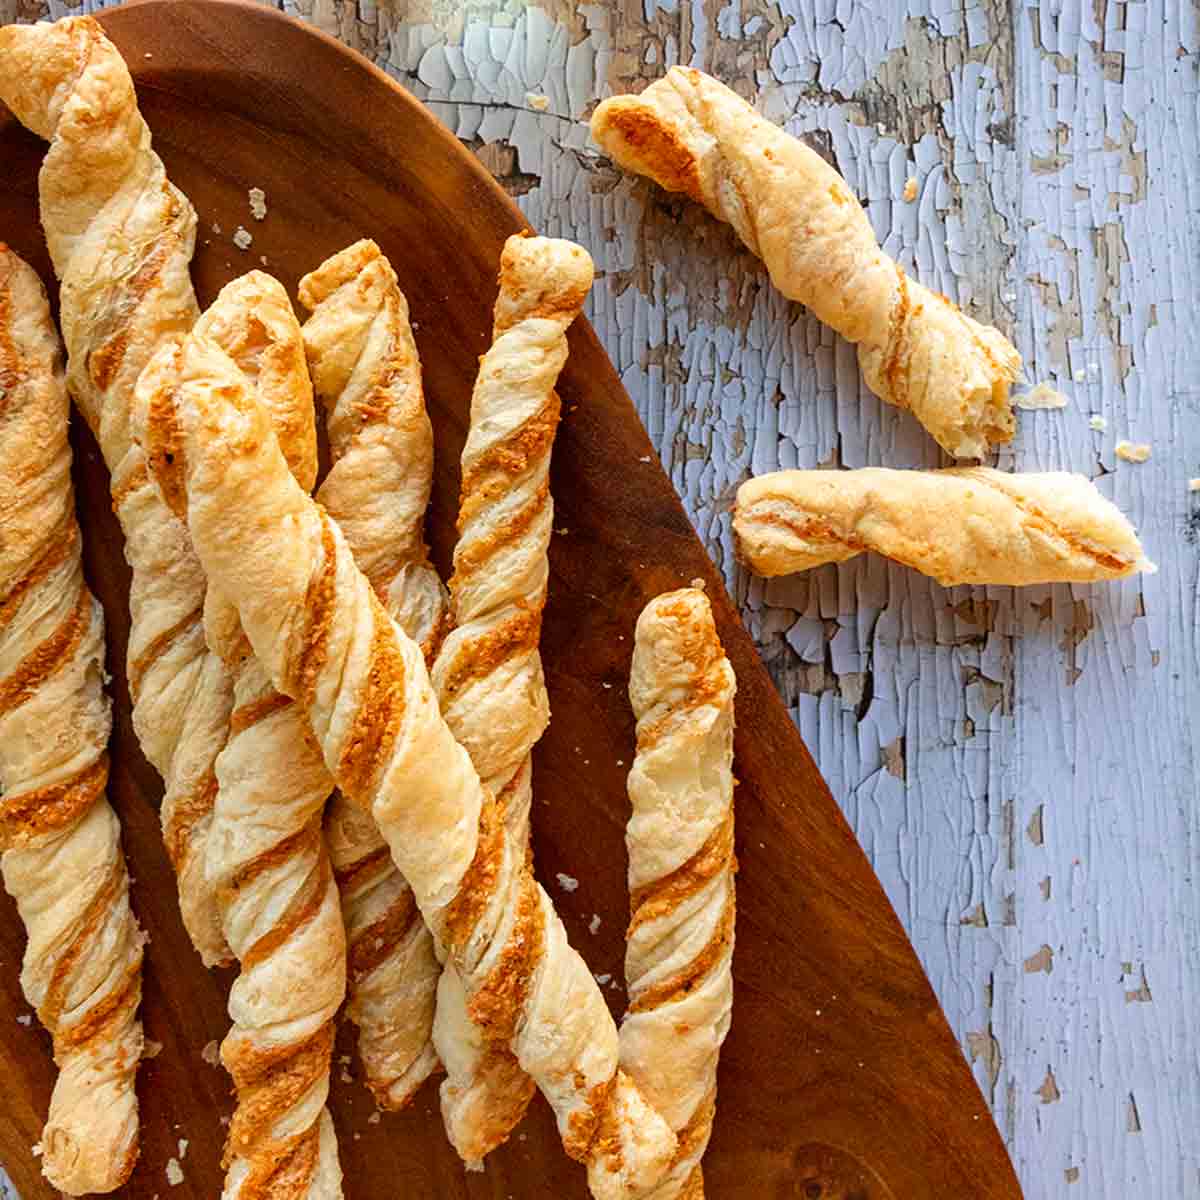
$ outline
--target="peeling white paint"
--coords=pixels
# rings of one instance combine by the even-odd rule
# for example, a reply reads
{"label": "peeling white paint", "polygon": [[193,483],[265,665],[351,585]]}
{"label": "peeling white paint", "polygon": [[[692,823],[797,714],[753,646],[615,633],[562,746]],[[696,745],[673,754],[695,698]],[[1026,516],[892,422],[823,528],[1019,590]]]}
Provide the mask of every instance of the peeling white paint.
{"label": "peeling white paint", "polygon": [[[1200,980],[1200,909],[1193,880],[1200,848],[1196,754],[1200,741],[1200,510],[1187,482],[1200,472],[1200,338],[1193,309],[1200,290],[1199,9],[1180,0],[783,0],[618,0],[579,6],[560,0],[416,0],[409,5],[290,0],[284,5],[364,51],[432,107],[505,181],[537,228],[586,243],[599,267],[589,312],[826,778],[843,805],[917,948],[1011,1150],[1029,1200],[1173,1200],[1200,1192],[1200,1043],[1193,1014]],[[597,95],[655,77],[679,60],[711,70],[837,161],[887,249],[927,283],[1014,332],[1029,377],[1070,393],[1074,403],[1052,417],[1024,413],[1001,468],[1081,470],[1133,517],[1161,573],[1111,587],[946,589],[873,555],[790,580],[751,581],[734,566],[727,510],[745,476],[782,466],[941,466],[938,450],[913,421],[865,392],[851,349],[770,289],[760,265],[700,211],[612,170],[589,143],[583,121]],[[1133,431],[1156,448],[1151,462],[1119,469],[1109,428]],[[30,0],[0,0],[0,20],[34,13]]]}

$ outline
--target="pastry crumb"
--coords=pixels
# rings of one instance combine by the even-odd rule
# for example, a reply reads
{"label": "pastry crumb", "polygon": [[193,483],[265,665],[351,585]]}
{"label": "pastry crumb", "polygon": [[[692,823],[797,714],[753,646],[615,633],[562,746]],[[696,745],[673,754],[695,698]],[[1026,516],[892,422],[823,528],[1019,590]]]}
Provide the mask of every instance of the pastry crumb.
{"label": "pastry crumb", "polygon": [[267,255],[260,255],[260,261],[264,267],[265,266],[268,265]]}
{"label": "pastry crumb", "polygon": [[379,1124],[381,1120],[381,1113],[377,1110],[368,1117],[367,1123],[372,1125]]}
{"label": "pastry crumb", "polygon": [[589,933],[593,935],[593,936],[597,934],[602,924],[602,920],[598,914],[593,913],[593,914],[589,923]]}
{"label": "pastry crumb", "polygon": [[43,1156],[43,1147],[40,1141],[32,1145],[31,1150],[32,1154],[35,1158]]}
{"label": "pastry crumb", "polygon": [[1107,418],[1097,414],[1089,417],[1089,426],[1093,431],[1100,432],[1106,431],[1108,426]]}
{"label": "pastry crumb", "polygon": [[163,1043],[150,1039],[145,1039],[143,1047],[142,1059],[147,1060],[155,1058],[160,1054],[163,1049]]}
{"label": "pastry crumb", "polygon": [[25,1027],[31,1026],[32,1022],[32,1014],[20,1014],[16,1019],[18,1023]]}
{"label": "pastry crumb", "polygon": [[1200,477],[1188,479],[1188,488],[1189,492],[1200,492]]}
{"label": "pastry crumb", "polygon": [[652,456],[648,455],[639,457],[639,462],[645,463],[649,463],[653,461]]}
{"label": "pastry crumb", "polygon": [[178,1156],[180,1161],[185,1160],[189,1144],[189,1140],[185,1138],[178,1138]]}
{"label": "pastry crumb", "polygon": [[167,1161],[165,1172],[168,1183],[173,1187],[182,1183],[184,1179],[184,1174],[178,1161],[173,1157]]}
{"label": "pastry crumb", "polygon": [[348,1070],[343,1066],[340,1072],[340,1081],[347,1084],[353,1083],[353,1078]]}
{"label": "pastry crumb", "polygon": [[1067,397],[1046,382],[1041,382],[1027,392],[1015,398],[1015,403],[1018,408],[1025,410],[1045,410],[1062,409],[1067,407],[1068,401]]}
{"label": "pastry crumb", "polygon": [[915,177],[909,177],[906,182],[903,191],[903,198],[905,202],[911,203],[916,199],[918,192],[918,183]]}
{"label": "pastry crumb", "polygon": [[214,1039],[207,1043],[201,1051],[201,1057],[204,1062],[210,1065],[215,1066],[219,1065],[220,1059],[219,1047],[218,1042]]}
{"label": "pastry crumb", "polygon": [[526,101],[531,108],[540,112],[544,112],[549,109],[550,101],[548,96],[538,93],[526,92]]}
{"label": "pastry crumb", "polygon": [[1075,382],[1084,382],[1086,378],[1086,371],[1082,368],[1078,368],[1073,373],[1073,378]]}
{"label": "pastry crumb", "polygon": [[267,209],[265,192],[261,188],[251,187],[248,192],[249,205],[253,218],[258,221],[264,220],[267,214]]}
{"label": "pastry crumb", "polygon": [[222,231],[220,226],[217,222],[213,222],[211,228],[213,233],[219,235]]}
{"label": "pastry crumb", "polygon": [[691,580],[690,585],[691,588],[704,592],[706,589],[706,581],[703,579],[698,577]]}
{"label": "pastry crumb", "polygon": [[248,249],[253,240],[252,236],[243,226],[239,225],[233,235],[232,241],[239,249],[244,251]]}
{"label": "pastry crumb", "polygon": [[597,983],[601,986],[606,986],[611,980],[613,976],[609,973],[594,973],[594,977]]}
{"label": "pastry crumb", "polygon": [[559,886],[565,891],[569,893],[573,893],[579,888],[579,880],[560,871],[556,876]]}
{"label": "pastry crumb", "polygon": [[1144,443],[1132,443],[1127,440],[1121,440],[1115,447],[1116,456],[1131,463],[1144,463],[1151,457],[1151,445]]}

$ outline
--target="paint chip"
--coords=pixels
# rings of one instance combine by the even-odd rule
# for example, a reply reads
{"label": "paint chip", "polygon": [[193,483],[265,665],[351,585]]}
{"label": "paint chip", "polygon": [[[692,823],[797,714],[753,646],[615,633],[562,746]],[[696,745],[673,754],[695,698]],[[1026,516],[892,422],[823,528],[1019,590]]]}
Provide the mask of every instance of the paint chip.
{"label": "paint chip", "polygon": [[902,735],[885,746],[881,750],[884,768],[894,777],[903,781],[906,777],[905,744],[905,739]]}
{"label": "paint chip", "polygon": [[1041,382],[1027,392],[1015,397],[1015,403],[1018,408],[1029,411],[1044,410],[1054,410],[1066,408],[1068,404],[1068,398],[1049,384],[1045,382]]}
{"label": "paint chip", "polygon": [[544,112],[548,110],[550,105],[550,101],[548,96],[538,93],[526,92],[526,101],[529,107],[539,112]]}
{"label": "paint chip", "polygon": [[573,893],[578,889],[579,885],[578,879],[564,873],[560,872],[555,875],[560,888],[566,892]]}
{"label": "paint chip", "polygon": [[253,218],[258,221],[264,220],[267,214],[267,209],[265,192],[261,188],[251,187],[248,192],[249,205]]}
{"label": "paint chip", "polygon": [[1036,973],[1043,972],[1047,974],[1052,973],[1053,965],[1053,951],[1048,944],[1043,944],[1035,953],[1025,960],[1023,965],[1025,973]]}
{"label": "paint chip", "polygon": [[232,241],[240,250],[245,251],[249,248],[253,240],[252,236],[243,226],[239,225],[233,235]]}
{"label": "paint chip", "polygon": [[173,1157],[167,1161],[165,1172],[168,1183],[173,1187],[177,1186],[184,1181],[184,1174],[178,1161]]}
{"label": "paint chip", "polygon": [[1144,463],[1151,457],[1151,446],[1146,443],[1132,443],[1123,439],[1116,444],[1115,449],[1116,456],[1131,463]]}
{"label": "paint chip", "polygon": [[918,192],[918,182],[915,177],[909,177],[906,182],[903,191],[903,198],[905,202],[911,203],[917,198]]}
{"label": "paint chip", "polygon": [[1049,1104],[1061,1100],[1061,1093],[1052,1069],[1048,1066],[1045,1078],[1039,1088],[1034,1091],[1041,1099],[1042,1104]]}

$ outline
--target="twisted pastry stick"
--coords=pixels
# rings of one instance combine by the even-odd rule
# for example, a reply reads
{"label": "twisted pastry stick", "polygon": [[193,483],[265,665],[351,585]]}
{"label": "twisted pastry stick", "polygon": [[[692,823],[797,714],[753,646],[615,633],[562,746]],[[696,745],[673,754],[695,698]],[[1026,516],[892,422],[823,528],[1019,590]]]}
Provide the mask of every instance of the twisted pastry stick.
{"label": "twisted pastry stick", "polygon": [[666,1173],[676,1139],[617,1064],[617,1033],[598,987],[582,959],[571,948],[550,900],[533,879],[525,849],[512,843],[495,804],[442,718],[419,647],[394,625],[355,564],[339,529],[292,479],[263,412],[226,356],[212,342],[195,337],[187,343],[177,400],[186,458],[190,529],[209,576],[237,605],[248,639],[277,686],[303,704],[337,785],[371,810],[433,934],[464,978],[471,1017],[494,1042],[506,1042],[549,1100],[568,1153],[587,1164],[592,1192],[603,1199],[641,1195]]}
{"label": "twisted pastry stick", "polygon": [[[333,1041],[333,1019],[345,993],[345,939],[331,868],[321,833],[321,814],[332,784],[301,709],[274,689],[242,635],[236,613],[210,585],[206,612],[209,646],[227,664],[235,684],[229,741],[216,762],[217,794],[207,849],[207,877],[217,899],[226,938],[242,968],[228,999],[233,1028],[222,1045],[222,1057],[235,1082],[238,1097],[226,1151],[225,1197],[341,1197],[341,1174],[331,1119],[326,1109]],[[299,327],[284,288],[267,274],[252,272],[227,285],[195,327],[194,336],[210,338],[231,356],[269,415],[294,476],[307,491],[318,468],[312,396]],[[185,467],[173,399],[184,344],[163,345],[143,371],[135,394],[135,431],[155,479],[172,509],[186,517]]]}
{"label": "twisted pastry stick", "polygon": [[43,1173],[54,1186],[71,1195],[112,1191],[126,1182],[138,1155],[138,1113],[134,1079],[144,1042],[138,1014],[144,939],[132,912],[118,820],[105,796],[111,712],[104,690],[103,612],[84,582],[71,482],[67,398],[58,343],[40,279],[16,254],[0,243],[0,791],[0,857],[6,889],[15,897],[28,937],[21,978],[24,993],[52,1038],[59,1070],[42,1139]]}
{"label": "twisted pastry stick", "polygon": [[701,1160],[712,1132],[718,1055],[730,1023],[735,906],[733,832],[733,739],[735,679],[716,634],[709,603],[701,590],[688,588],[660,596],[648,604],[638,620],[629,693],[638,724],[638,751],[627,783],[634,810],[627,829],[632,915],[625,966],[631,1006],[620,1030],[621,1064],[677,1134],[680,1143],[670,1173],[653,1195],[659,1200],[699,1200],[704,1194]]}
{"label": "twisted pastry stick", "polygon": [[[300,282],[300,301],[313,312],[302,329],[310,370],[326,414],[333,463],[317,497],[342,530],[356,561],[396,623],[430,656],[441,639],[445,614],[445,591],[427,553],[422,530],[432,482],[433,434],[424,404],[419,359],[408,319],[408,308],[391,266],[374,242],[363,240],[334,255]],[[439,966],[431,936],[372,816],[337,792],[327,809],[325,832],[340,892],[348,943],[349,968],[347,1013],[359,1028],[358,1046],[369,1086],[381,1108],[403,1108],[439,1064],[431,1038]]]}
{"label": "twisted pastry stick", "polygon": [[[459,534],[450,586],[455,620],[431,674],[447,724],[497,801],[512,846],[530,851],[531,751],[549,720],[549,704],[538,646],[548,581],[548,548],[554,519],[548,467],[561,409],[554,385],[567,357],[566,331],[578,315],[592,283],[593,263],[585,251],[567,240],[518,236],[508,238],[502,255],[492,345],[481,362],[472,398],[470,427],[462,458]],[[531,1101],[534,1085],[508,1050],[489,1044],[469,1018],[463,986],[449,967],[440,986],[433,1037],[448,1071],[440,1093],[447,1134],[465,1162],[474,1165],[508,1137]]]}
{"label": "twisted pastry stick", "polygon": [[640,94],[613,97],[598,105],[591,120],[592,137],[624,168],[650,177],[668,190],[685,193],[734,228],[741,239],[765,264],[776,287],[858,346],[859,361],[869,387],[886,402],[909,410],[954,457],[984,457],[992,444],[1011,441],[1014,425],[1009,389],[1022,367],[1018,352],[999,331],[968,318],[951,302],[914,281],[880,249],[865,213],[838,173],[815,152],[761,116],[730,89],[698,70],[676,67]]}
{"label": "twisted pastry stick", "polygon": [[113,505],[125,533],[127,558],[132,568],[130,633],[127,662],[135,728],[145,755],[165,780],[162,819],[167,850],[177,874],[183,923],[206,965],[229,960],[212,891],[205,881],[205,847],[216,789],[214,762],[225,740],[233,693],[221,661],[206,651],[202,617],[206,583],[183,522],[170,511],[148,475],[141,450],[132,443],[130,412],[135,381],[158,345],[189,331],[199,315],[188,272],[197,223],[191,204],[167,179],[140,113],[127,66],[92,17],[74,17],[51,23],[0,28],[0,97],[23,124],[51,143],[39,177],[41,215],[54,267],[61,282],[60,319],[68,355],[68,387],[99,443],[111,476]]}
{"label": "twisted pastry stick", "polygon": [[961,583],[1019,585],[1050,582],[1106,580],[1154,570],[1127,519],[1085,477],[1066,473],[1010,474],[979,467],[929,471],[904,471],[870,468],[847,471],[777,471],[749,481],[739,489],[733,523],[740,557],[759,575],[775,576],[848,559],[871,549],[927,574],[946,587]]}

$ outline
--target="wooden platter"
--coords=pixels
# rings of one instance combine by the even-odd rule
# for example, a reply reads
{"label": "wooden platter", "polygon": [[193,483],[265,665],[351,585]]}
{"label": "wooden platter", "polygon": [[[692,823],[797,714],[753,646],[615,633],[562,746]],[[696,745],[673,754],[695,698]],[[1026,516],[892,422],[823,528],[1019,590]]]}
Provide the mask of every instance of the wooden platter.
{"label": "wooden platter", "polygon": [[[717,1127],[705,1168],[712,1198],[821,1200],[1006,1200],[1021,1195],[1000,1138],[919,964],[874,874],[790,721],[604,352],[586,322],[577,322],[561,390],[566,412],[551,479],[558,509],[544,647],[554,720],[536,755],[535,845],[539,871],[594,972],[623,977],[625,773],[633,752],[633,723],[625,695],[635,616],[653,594],[703,577],[739,680],[737,745],[739,894],[734,1025],[722,1058]],[[103,14],[102,21],[130,64],[157,149],[201,216],[194,275],[202,304],[233,276],[264,264],[293,291],[300,275],[358,236],[374,236],[391,258],[411,305],[437,440],[437,473],[429,533],[443,568],[452,547],[458,464],[475,365],[488,340],[499,248],[525,221],[479,163],[419,104],[361,57],[270,8],[217,0],[150,0]],[[222,1118],[232,1109],[225,1075],[200,1053],[226,1030],[224,998],[231,976],[205,972],[183,933],[158,823],[161,782],[137,749],[124,674],[128,576],[102,461],[86,430],[75,422],[76,478],[89,577],[105,608],[116,715],[111,796],[122,818],[137,911],[150,936],[143,1012],[148,1036],[163,1048],[141,1071],[142,1157],[125,1196],[207,1198],[220,1194]],[[408,1111],[369,1122],[374,1107],[359,1078],[348,1029],[341,1030],[331,1103],[350,1198],[585,1197],[584,1173],[562,1155],[548,1108],[538,1099],[520,1130],[480,1174],[465,1174],[442,1134],[433,1084]],[[0,901],[0,1158],[25,1200],[53,1196],[33,1157],[53,1080],[48,1043],[20,994],[17,974],[25,937],[8,897]],[[36,179],[44,145],[0,113],[0,235],[51,279],[37,214]],[[268,218],[254,222],[246,198],[252,185],[267,193]],[[181,1158],[185,1181],[170,1188],[164,1167]],[[581,881],[570,895],[553,886],[559,871]],[[239,224],[254,235],[248,252],[230,240]],[[610,986],[610,1005],[619,1016],[625,993]]]}

